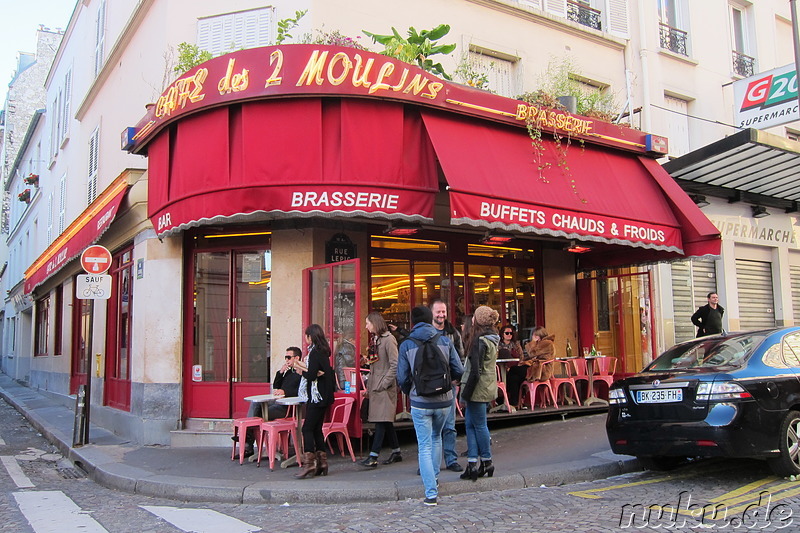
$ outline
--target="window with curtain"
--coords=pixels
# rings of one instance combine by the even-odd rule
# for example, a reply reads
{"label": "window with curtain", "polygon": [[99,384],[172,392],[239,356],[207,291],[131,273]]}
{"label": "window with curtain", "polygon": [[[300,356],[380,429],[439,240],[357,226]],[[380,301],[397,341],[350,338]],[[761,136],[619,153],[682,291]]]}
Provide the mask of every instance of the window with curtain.
{"label": "window with curtain", "polygon": [[34,356],[44,356],[48,355],[48,346],[50,303],[50,294],[41,298],[36,301],[34,341]]}

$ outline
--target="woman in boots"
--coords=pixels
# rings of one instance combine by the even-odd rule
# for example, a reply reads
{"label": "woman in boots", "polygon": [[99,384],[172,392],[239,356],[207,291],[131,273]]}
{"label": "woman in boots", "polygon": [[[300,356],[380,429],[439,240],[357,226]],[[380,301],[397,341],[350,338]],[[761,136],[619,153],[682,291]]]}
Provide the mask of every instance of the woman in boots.
{"label": "woman in boots", "polygon": [[334,374],[330,362],[331,349],[321,327],[316,324],[311,324],[305,331],[305,339],[309,347],[307,359],[307,364],[297,361],[294,368],[305,378],[307,395],[308,400],[306,404],[305,419],[302,426],[303,446],[303,453],[301,469],[295,477],[301,479],[311,475],[328,475],[328,465],[322,428],[327,410],[334,400]]}
{"label": "woman in boots", "polygon": [[464,372],[461,379],[461,398],[466,404],[464,411],[467,442],[468,467],[459,478],[475,481],[484,475],[493,476],[494,468],[492,464],[491,441],[487,421],[487,405],[497,397],[496,365],[499,337],[495,326],[499,317],[498,312],[487,306],[479,306],[473,314],[473,324],[467,344]]}
{"label": "woman in boots", "polygon": [[377,467],[379,454],[383,444],[384,436],[388,437],[392,452],[388,459],[382,462],[386,465],[402,461],[399,443],[393,424],[397,409],[397,384],[396,377],[398,353],[397,341],[391,334],[381,314],[377,312],[370,312],[366,318],[365,326],[370,335],[369,346],[369,356],[367,360],[370,365],[370,375],[367,383],[369,403],[368,421],[376,425],[370,454],[361,463],[363,467],[373,468]]}

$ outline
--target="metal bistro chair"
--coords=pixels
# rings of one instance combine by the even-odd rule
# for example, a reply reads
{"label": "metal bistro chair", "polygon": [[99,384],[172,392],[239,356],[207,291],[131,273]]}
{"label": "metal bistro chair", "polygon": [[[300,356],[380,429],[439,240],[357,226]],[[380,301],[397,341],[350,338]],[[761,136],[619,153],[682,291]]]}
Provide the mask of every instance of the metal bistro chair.
{"label": "metal bistro chair", "polygon": [[270,470],[273,470],[277,451],[279,446],[285,458],[289,453],[289,436],[291,435],[296,451],[299,447],[299,443],[297,431],[297,424],[294,418],[294,411],[297,406],[293,405],[289,405],[287,411],[286,417],[270,421],[262,421],[260,425],[258,444],[258,452],[257,467],[261,464],[263,446],[266,441]]}
{"label": "metal bistro chair", "polygon": [[498,390],[502,392],[505,407],[509,413],[514,412],[514,408],[510,404],[506,383],[501,380],[501,374],[500,369],[498,365],[496,365],[496,374],[497,386]]}
{"label": "metal bistro chair", "polygon": [[615,357],[607,356],[602,357],[598,357],[594,360],[593,373],[594,395],[600,398],[600,384],[605,382],[606,388],[606,399],[608,396],[608,391],[614,380],[614,374],[616,370],[617,360]]}
{"label": "metal bistro chair", "polygon": [[588,367],[586,359],[579,357],[568,360],[573,365],[573,373],[572,377],[577,387],[578,383],[585,382],[586,384],[585,392],[583,400],[584,400],[592,394],[589,388],[590,379],[588,373]]}
{"label": "metal bistro chair", "polygon": [[[545,381],[525,381],[520,392],[520,401],[519,405],[523,404],[523,399],[527,396],[531,410],[533,410],[536,402],[536,394],[539,389],[544,389],[540,396],[541,402],[541,407],[547,407],[548,401],[554,408],[558,408],[555,393],[549,379]],[[541,363],[544,365],[552,364],[552,360]]]}
{"label": "metal bistro chair", "polygon": [[235,460],[237,448],[238,446],[240,466],[244,461],[244,452],[246,444],[246,433],[249,428],[254,428],[259,446],[260,446],[260,434],[258,429],[264,421],[262,417],[246,417],[244,418],[238,418],[233,420],[233,435],[234,439],[231,455],[231,461]]}
{"label": "metal bistro chair", "polygon": [[[351,396],[336,397],[331,412],[331,421],[323,423],[323,435],[326,442],[330,435],[336,434],[338,446],[341,451],[342,456],[345,456],[343,440],[346,440],[348,450],[354,463],[356,460],[350,438],[349,431],[347,426],[355,399]],[[329,441],[329,448],[332,454],[334,453]]]}
{"label": "metal bistro chair", "polygon": [[571,405],[572,403],[569,399],[570,393],[574,399],[575,403],[580,404],[580,399],[576,385],[572,375],[572,365],[567,361],[559,361],[557,360],[553,362],[554,370],[553,376],[549,380],[557,400],[561,399],[560,405],[567,403]]}

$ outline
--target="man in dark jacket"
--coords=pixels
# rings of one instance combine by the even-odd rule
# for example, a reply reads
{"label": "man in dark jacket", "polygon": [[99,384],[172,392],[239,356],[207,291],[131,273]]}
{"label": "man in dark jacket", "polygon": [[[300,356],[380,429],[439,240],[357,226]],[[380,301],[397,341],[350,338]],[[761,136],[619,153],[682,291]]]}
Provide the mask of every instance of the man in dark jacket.
{"label": "man in dark jacket", "polygon": [[691,317],[692,323],[698,328],[697,337],[719,334],[723,332],[722,323],[722,319],[724,312],[724,308],[719,303],[719,297],[716,292],[712,292],[707,295],[708,304],[700,307]]}
{"label": "man in dark jacket", "polygon": [[[398,385],[405,394],[409,396],[411,407],[411,412],[418,443],[418,456],[420,472],[425,490],[424,504],[436,506],[438,494],[437,482],[442,456],[442,432],[449,410],[454,402],[454,390],[435,396],[421,396],[417,394],[413,379],[415,359],[420,348],[412,339],[423,341],[433,338],[438,332],[431,324],[433,316],[429,307],[419,306],[412,309],[411,316],[413,327],[408,338],[399,347],[397,374]],[[443,335],[439,335],[437,346],[447,360],[452,380],[459,380],[464,371],[461,361],[450,339]]]}

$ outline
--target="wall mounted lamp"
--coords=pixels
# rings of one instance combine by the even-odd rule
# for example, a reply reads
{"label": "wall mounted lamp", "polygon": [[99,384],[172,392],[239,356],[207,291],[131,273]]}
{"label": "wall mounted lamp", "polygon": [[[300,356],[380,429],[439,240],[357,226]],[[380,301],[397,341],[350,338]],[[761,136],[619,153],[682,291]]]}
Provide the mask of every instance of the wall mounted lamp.
{"label": "wall mounted lamp", "polygon": [[575,241],[571,241],[564,249],[566,251],[572,253],[585,253],[590,251],[591,247],[587,245],[583,244],[576,243]]}
{"label": "wall mounted lamp", "polygon": [[390,223],[389,227],[384,230],[383,234],[396,237],[410,236],[415,234],[419,232],[422,228],[419,224],[408,223],[404,224],[402,223],[398,224]]}
{"label": "wall mounted lamp", "polygon": [[751,205],[752,215],[753,218],[763,218],[769,216],[770,214],[764,206],[753,205],[752,207]]}
{"label": "wall mounted lamp", "polygon": [[710,202],[707,201],[706,196],[698,194],[692,194],[688,197],[700,208],[710,205]]}
{"label": "wall mounted lamp", "polygon": [[479,241],[483,244],[496,245],[502,245],[506,244],[514,238],[514,236],[509,234],[498,233],[492,232],[487,232],[486,235]]}

